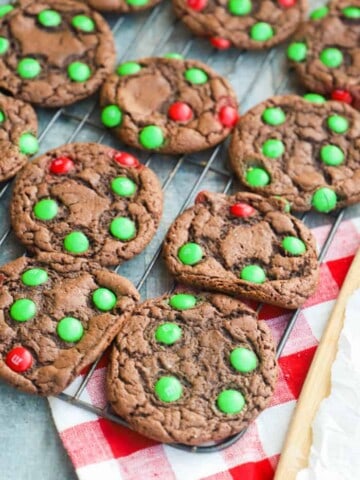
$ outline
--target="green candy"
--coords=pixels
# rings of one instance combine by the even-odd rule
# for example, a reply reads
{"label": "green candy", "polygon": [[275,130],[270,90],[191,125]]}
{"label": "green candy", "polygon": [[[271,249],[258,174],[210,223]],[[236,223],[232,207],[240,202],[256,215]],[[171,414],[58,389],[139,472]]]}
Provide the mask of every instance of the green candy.
{"label": "green candy", "polygon": [[21,60],[20,60],[17,67],[17,72],[21,78],[30,79],[36,78],[40,73],[41,71],[41,66],[38,60],[30,58],[25,58]]}
{"label": "green candy", "polygon": [[343,163],[345,159],[345,156],[343,152],[338,146],[334,145],[326,145],[321,148],[320,153],[321,160],[327,165],[332,166],[337,166]]}
{"label": "green candy", "polygon": [[243,395],[237,390],[229,389],[230,390],[225,390],[220,393],[217,398],[217,405],[220,411],[227,414],[237,414],[241,412],[245,405],[245,400]]}
{"label": "green candy", "polygon": [[317,20],[323,18],[328,14],[329,10],[330,9],[326,6],[324,6],[316,9],[311,12],[310,17],[311,20]]}
{"label": "green candy", "polygon": [[26,271],[22,274],[21,279],[24,284],[24,285],[33,287],[41,285],[47,282],[48,278],[48,275],[46,271],[42,269],[38,268],[33,268]]}
{"label": "green candy", "polygon": [[104,125],[109,128],[113,128],[119,126],[122,122],[123,114],[120,108],[116,105],[108,105],[102,110],[101,115],[101,120],[103,124]]}
{"label": "green candy", "polygon": [[62,21],[62,17],[61,16],[57,11],[49,9],[46,9],[39,13],[37,19],[38,17],[38,22],[42,25],[49,28],[54,27],[56,27],[60,25]]}
{"label": "green candy", "polygon": [[270,176],[266,170],[262,168],[258,167],[250,167],[246,172],[245,179],[246,177],[246,181],[250,186],[257,187],[263,187],[269,184],[270,182]]}
{"label": "green candy", "polygon": [[197,300],[195,296],[190,294],[186,294],[182,293],[183,294],[176,294],[170,297],[169,302],[170,306],[175,309],[178,310],[187,310],[195,307]]}
{"label": "green candy", "polygon": [[0,37],[0,55],[4,55],[7,51],[9,47],[9,41],[8,39],[4,37]]}
{"label": "green candy", "polygon": [[306,247],[304,242],[298,238],[293,236],[286,236],[282,241],[282,246],[284,250],[292,255],[297,256],[304,254],[306,251]]}
{"label": "green candy", "polygon": [[321,61],[326,67],[331,68],[336,68],[340,66],[342,64],[343,60],[343,55],[341,51],[337,48],[330,47],[330,48],[323,49],[321,53],[320,54],[320,59]]}
{"label": "green candy", "polygon": [[81,322],[77,319],[73,317],[66,317],[61,319],[57,326],[57,333],[60,338],[61,339],[66,342],[75,343],[82,339],[84,333],[84,329]]}
{"label": "green candy", "polygon": [[139,136],[139,141],[142,146],[147,149],[158,149],[163,145],[164,141],[164,136],[162,131],[160,127],[153,125],[148,125],[141,130]]}
{"label": "green candy", "polygon": [[329,129],[338,134],[342,134],[346,132],[348,130],[349,126],[349,122],[348,122],[347,118],[344,117],[339,115],[332,115],[328,117],[327,122]]}
{"label": "green candy", "polygon": [[134,74],[140,71],[141,69],[141,65],[135,62],[127,62],[118,66],[117,70],[117,74],[121,76],[130,75]]}
{"label": "green candy", "polygon": [[80,254],[86,252],[89,248],[89,241],[85,234],[78,231],[74,231],[69,234],[65,237],[63,242],[65,250],[71,253],[76,254]]}
{"label": "green candy", "polygon": [[355,6],[349,6],[342,9],[342,12],[345,17],[352,19],[360,19],[360,8]]}
{"label": "green candy", "polygon": [[260,42],[264,42],[270,39],[274,36],[274,31],[270,24],[269,24],[265,22],[260,22],[255,24],[251,27],[250,34],[251,39]]}
{"label": "green candy", "polygon": [[110,231],[113,236],[118,239],[122,241],[128,241],[132,239],[136,236],[136,227],[134,222],[130,219],[126,217],[119,217],[111,221],[110,227]]}
{"label": "green candy", "polygon": [[314,93],[308,93],[303,96],[303,98],[306,100],[313,103],[321,104],[326,102],[326,99],[322,95]]}
{"label": "green candy", "polygon": [[15,301],[12,305],[10,309],[10,317],[14,320],[18,322],[24,322],[28,321],[33,318],[36,314],[36,304],[32,300],[24,298],[26,299],[20,299]]}
{"label": "green candy", "polygon": [[314,209],[322,213],[328,213],[336,207],[337,201],[337,196],[335,192],[329,188],[323,187],[317,190],[313,195],[311,202]]}
{"label": "green candy", "polygon": [[112,309],[113,309],[117,302],[117,298],[115,294],[110,290],[106,288],[99,288],[94,291],[92,296],[92,300],[94,304],[99,310],[104,311],[108,311]]}
{"label": "green candy", "polygon": [[180,399],[182,395],[183,390],[182,386],[180,382],[176,377],[170,376],[162,376],[156,383],[154,389],[157,396],[161,401],[168,403],[176,401]]}
{"label": "green candy", "polygon": [[233,15],[239,16],[243,16],[248,14],[251,12],[252,8],[252,4],[251,0],[229,0],[227,7],[228,11]]}
{"label": "green candy", "polygon": [[126,177],[118,177],[114,179],[113,179],[111,183],[111,188],[113,192],[122,197],[130,197],[134,195],[137,189],[137,186],[135,182],[134,182],[130,179]]}
{"label": "green candy", "polygon": [[258,364],[258,359],[254,352],[246,348],[240,347],[233,350],[230,354],[230,362],[233,368],[237,371],[244,373],[248,373],[256,369]]}
{"label": "green candy", "polygon": [[287,199],[277,195],[273,197],[279,200],[281,200],[284,205],[283,209],[285,213],[290,213],[291,209],[291,204]]}
{"label": "green candy", "polygon": [[203,252],[201,247],[198,244],[191,242],[185,244],[179,249],[178,253],[178,257],[179,259],[184,265],[188,265],[192,266],[198,263],[199,263],[203,256]]}
{"label": "green candy", "polygon": [[57,216],[58,210],[58,205],[56,201],[51,199],[42,199],[34,205],[33,210],[34,216],[38,219],[45,221],[47,221],[51,220]]}
{"label": "green candy", "polygon": [[6,5],[0,6],[0,18],[4,16],[13,10],[15,8],[12,5],[8,4]]}
{"label": "green candy", "polygon": [[95,22],[89,17],[85,15],[78,15],[74,16],[71,22],[73,27],[84,32],[85,32],[89,33],[94,31],[95,29]]}
{"label": "green candy", "polygon": [[190,68],[185,71],[184,75],[186,80],[190,83],[196,85],[200,85],[205,84],[208,80],[208,76],[204,70],[197,68],[193,67],[195,68]]}
{"label": "green candy", "polygon": [[308,51],[306,44],[302,42],[295,42],[291,44],[290,44],[287,50],[287,55],[289,59],[296,62],[300,62],[305,60],[307,55],[307,51]]}
{"label": "green candy", "polygon": [[262,115],[262,119],[265,123],[269,125],[276,126],[280,125],[284,123],[286,119],[286,116],[283,110],[279,107],[269,107],[264,110],[264,111]]}
{"label": "green candy", "polygon": [[4,112],[0,110],[0,123],[3,123],[4,122],[6,118]]}
{"label": "green candy", "polygon": [[253,283],[257,284],[261,284],[265,282],[266,280],[266,275],[264,271],[260,266],[256,265],[248,265],[241,270],[240,277],[243,280]]}
{"label": "green candy", "polygon": [[38,152],[39,148],[39,144],[37,139],[35,136],[30,133],[25,133],[20,136],[19,142],[19,146],[20,152],[26,155],[32,155]]}
{"label": "green candy", "polygon": [[165,53],[164,58],[173,59],[177,59],[182,60],[184,58],[183,55],[180,54],[175,52],[170,52],[166,54]]}
{"label": "green candy", "polygon": [[275,139],[267,139],[262,146],[262,152],[266,157],[270,158],[275,159],[279,157],[284,154],[285,148],[284,144],[281,140]]}
{"label": "green candy", "polygon": [[148,4],[149,0],[125,0],[127,4],[128,4],[135,7],[139,7],[144,6]]}
{"label": "green candy", "polygon": [[91,76],[91,70],[89,66],[83,62],[75,61],[69,65],[67,70],[69,78],[74,81],[80,83],[87,81]]}
{"label": "green candy", "polygon": [[162,343],[166,345],[172,345],[180,339],[182,335],[182,330],[177,324],[168,322],[161,325],[156,329],[155,334],[155,338],[157,342]]}

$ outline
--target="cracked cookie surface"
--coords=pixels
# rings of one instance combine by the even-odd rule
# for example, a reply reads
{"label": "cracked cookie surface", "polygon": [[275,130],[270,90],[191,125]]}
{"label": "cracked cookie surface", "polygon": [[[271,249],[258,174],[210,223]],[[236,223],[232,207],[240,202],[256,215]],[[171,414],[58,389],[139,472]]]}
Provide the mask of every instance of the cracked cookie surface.
{"label": "cracked cookie surface", "polygon": [[[325,213],[360,201],[360,115],[355,109],[343,103],[331,101],[327,102],[316,95],[317,103],[293,95],[270,98],[256,106],[243,115],[236,128],[230,146],[229,153],[231,166],[241,181],[248,189],[265,196],[281,196],[289,201],[294,211],[306,211],[312,208]],[[310,94],[307,98],[313,99],[314,95]]]}
{"label": "cracked cookie surface", "polygon": [[104,266],[116,265],[131,258],[141,252],[151,240],[157,229],[162,213],[162,193],[160,184],[154,172],[141,164],[135,157],[124,152],[119,152],[107,146],[96,144],[77,143],[63,146],[48,152],[27,165],[19,174],[16,180],[11,205],[11,220],[14,231],[18,238],[30,251],[50,254],[54,252],[65,253],[95,261]]}
{"label": "cracked cookie surface", "polygon": [[170,297],[166,296],[146,301],[135,308],[131,316],[122,326],[112,350],[107,380],[109,399],[115,411],[128,422],[133,429],[156,440],[169,443],[176,442],[195,445],[210,441],[219,441],[239,432],[249,424],[269,403],[276,383],[277,371],[274,345],[270,331],[264,322],[258,321],[255,312],[238,300],[219,294],[199,293],[195,294],[177,293]]}
{"label": "cracked cookie surface", "polygon": [[162,0],[80,0],[87,4],[91,7],[99,11],[108,12],[127,13],[131,13],[151,8],[159,3]]}
{"label": "cracked cookie surface", "polygon": [[60,254],[54,254],[51,259],[51,266],[48,257],[27,258],[23,257],[0,267],[0,281],[1,285],[0,308],[0,378],[21,390],[30,393],[49,396],[63,391],[82,369],[94,361],[105,350],[112,340],[140,297],[134,286],[124,278],[89,262]]}
{"label": "cracked cookie surface", "polygon": [[112,34],[106,22],[100,15],[83,4],[71,0],[57,1],[42,1],[25,0],[4,14],[0,20],[0,88],[23,100],[45,107],[55,107],[67,105],[87,97],[96,91],[113,68],[115,57],[115,49]]}
{"label": "cracked cookie surface", "polygon": [[267,199],[251,193],[242,192],[232,196],[202,191],[197,198],[196,204],[178,217],[170,228],[164,242],[163,252],[166,264],[172,274],[181,282],[197,287],[245,297],[286,308],[298,308],[316,290],[318,277],[318,266],[315,241],[309,229],[299,220],[284,212],[284,203],[277,199]]}
{"label": "cracked cookie surface", "polygon": [[237,101],[231,86],[227,81],[203,63],[197,61],[167,58],[148,58],[120,65],[115,73],[108,78],[101,89],[102,120],[105,126],[113,129],[115,135],[126,144],[145,150],[151,150],[169,154],[188,153],[205,149],[217,144],[226,138],[230,133],[237,120]]}

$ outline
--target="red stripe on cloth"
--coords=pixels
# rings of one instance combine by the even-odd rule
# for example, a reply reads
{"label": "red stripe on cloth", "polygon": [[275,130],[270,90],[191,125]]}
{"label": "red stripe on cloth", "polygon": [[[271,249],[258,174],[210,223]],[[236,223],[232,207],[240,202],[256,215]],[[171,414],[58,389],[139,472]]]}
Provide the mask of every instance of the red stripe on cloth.
{"label": "red stripe on cloth", "polygon": [[228,470],[234,480],[272,480],[274,476],[274,471],[272,466],[268,458],[258,462],[252,462],[243,464]]}
{"label": "red stripe on cloth", "polygon": [[336,282],[339,287],[340,288],[343,283],[354,258],[353,254],[352,256],[346,257],[338,260],[330,261],[327,264],[332,276]]}
{"label": "red stripe on cloth", "polygon": [[279,360],[279,365],[282,370],[285,380],[290,390],[293,394],[296,400],[299,396],[309,368],[317,347],[312,347],[294,354],[282,357]]}

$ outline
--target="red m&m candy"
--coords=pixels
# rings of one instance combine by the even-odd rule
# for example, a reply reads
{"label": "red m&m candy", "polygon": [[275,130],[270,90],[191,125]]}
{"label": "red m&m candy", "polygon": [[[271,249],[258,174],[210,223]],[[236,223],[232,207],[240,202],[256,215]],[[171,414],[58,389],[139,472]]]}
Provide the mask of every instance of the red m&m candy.
{"label": "red m&m candy", "polygon": [[256,212],[254,208],[250,205],[243,202],[239,202],[231,206],[229,210],[231,214],[237,217],[247,217],[251,216]]}
{"label": "red m&m candy", "polygon": [[206,197],[206,191],[200,191],[197,195],[195,199],[195,204],[202,203],[205,201]]}
{"label": "red m&m candy", "polygon": [[235,126],[239,118],[237,110],[233,107],[229,106],[224,106],[220,109],[219,114],[219,119],[223,126],[229,128],[231,128]]}
{"label": "red m&m candy", "polygon": [[351,104],[353,100],[352,95],[348,91],[341,89],[335,89],[331,94],[331,99],[334,100],[349,104]]}
{"label": "red m&m candy", "polygon": [[278,0],[278,4],[283,7],[285,8],[289,8],[294,6],[296,4],[296,0]]}
{"label": "red m&m candy", "polygon": [[140,166],[140,163],[138,159],[132,155],[128,153],[124,152],[116,152],[113,157],[115,161],[119,164],[123,166],[130,167],[136,167]]}
{"label": "red m&m candy", "polygon": [[204,9],[207,5],[207,0],[187,0],[187,6],[192,9],[196,11],[200,11]]}
{"label": "red m&m candy", "polygon": [[57,175],[62,175],[67,174],[70,170],[74,168],[74,163],[70,158],[66,157],[58,157],[53,160],[50,165],[50,172]]}
{"label": "red m&m candy", "polygon": [[191,120],[193,116],[193,113],[191,107],[187,104],[183,102],[176,102],[171,105],[170,106],[168,110],[168,115],[172,120],[180,122],[185,122]]}
{"label": "red m&m candy", "polygon": [[224,50],[229,48],[231,46],[231,42],[227,39],[219,37],[211,37],[210,40],[211,45],[216,48],[220,50]]}
{"label": "red m&m candy", "polygon": [[31,354],[28,350],[23,347],[14,347],[7,355],[5,361],[8,367],[14,371],[19,373],[24,372],[30,368],[31,368],[33,362],[33,358]]}

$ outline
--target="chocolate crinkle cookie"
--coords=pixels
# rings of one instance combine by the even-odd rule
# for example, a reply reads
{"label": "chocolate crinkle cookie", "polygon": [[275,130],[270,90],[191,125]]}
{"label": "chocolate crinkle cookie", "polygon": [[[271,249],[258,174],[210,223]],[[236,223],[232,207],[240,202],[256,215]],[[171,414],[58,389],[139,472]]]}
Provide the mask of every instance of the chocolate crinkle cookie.
{"label": "chocolate crinkle cookie", "polygon": [[301,221],[285,212],[286,204],[280,199],[267,199],[251,193],[239,193],[231,196],[201,191],[194,206],[189,208],[176,219],[170,228],[165,239],[163,251],[166,264],[171,273],[181,282],[200,288],[241,296],[291,309],[301,306],[316,289],[318,278],[318,266],[315,241],[310,231]]}
{"label": "chocolate crinkle cookie", "polygon": [[149,300],[136,307],[131,316],[122,326],[112,351],[107,380],[109,399],[114,410],[129,423],[131,428],[160,442],[198,445],[205,442],[222,440],[241,431],[269,404],[277,380],[277,368],[274,345],[270,331],[264,322],[258,321],[255,313],[238,300],[220,294],[200,293],[195,295],[187,293],[177,293],[173,295]]}
{"label": "chocolate crinkle cookie", "polygon": [[126,13],[130,13],[147,9],[151,8],[158,4],[162,0],[80,0],[87,4],[91,7],[99,11],[107,12]]}
{"label": "chocolate crinkle cookie", "polygon": [[135,287],[126,279],[87,261],[60,254],[56,254],[51,257],[39,255],[36,259],[23,257],[0,267],[0,378],[18,389],[30,393],[49,396],[63,391],[82,369],[93,362],[108,347],[122,324],[128,317],[139,297]]}

